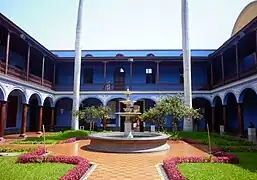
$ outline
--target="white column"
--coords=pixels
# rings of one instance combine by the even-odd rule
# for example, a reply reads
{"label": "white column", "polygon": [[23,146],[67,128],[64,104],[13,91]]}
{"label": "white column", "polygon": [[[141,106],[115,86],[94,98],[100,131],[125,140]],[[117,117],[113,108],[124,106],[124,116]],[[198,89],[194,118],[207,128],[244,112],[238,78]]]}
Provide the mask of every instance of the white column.
{"label": "white column", "polygon": [[[182,36],[183,56],[183,61],[184,81],[184,101],[187,107],[192,107],[192,96],[191,77],[191,57],[189,43],[189,34],[188,11],[188,1],[186,0],[182,0],[182,7],[181,11],[182,15]],[[193,130],[193,126],[192,119],[185,118],[184,121],[184,125],[183,130],[186,131],[191,131]]]}
{"label": "white column", "polygon": [[[73,100],[73,106],[72,110],[75,111],[79,110],[79,104],[80,88],[80,84],[81,66],[81,43],[82,25],[82,24],[83,4],[84,0],[80,0],[79,3],[77,21],[76,33],[75,48],[75,52],[74,71],[74,81]],[[72,116],[72,129],[77,130],[79,129],[79,124],[78,117],[76,116]]]}

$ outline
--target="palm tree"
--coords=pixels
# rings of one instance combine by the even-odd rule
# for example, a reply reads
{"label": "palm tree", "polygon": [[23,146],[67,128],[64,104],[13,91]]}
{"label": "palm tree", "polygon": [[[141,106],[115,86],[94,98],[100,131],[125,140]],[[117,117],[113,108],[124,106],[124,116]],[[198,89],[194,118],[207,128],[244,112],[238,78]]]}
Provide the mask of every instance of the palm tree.
{"label": "palm tree", "polygon": [[[84,0],[79,0],[78,14],[77,17],[76,35],[75,44],[75,59],[74,64],[75,62],[74,69],[74,80],[73,99],[73,111],[75,111],[79,110],[79,105],[80,87],[80,83],[81,65],[81,41],[82,23],[83,5]],[[79,125],[78,116],[74,116],[73,114],[72,119],[72,129],[77,130],[79,129]]]}
{"label": "palm tree", "polygon": [[[185,105],[189,107],[190,108],[192,108],[192,96],[191,77],[191,59],[189,43],[189,38],[188,15],[188,1],[186,0],[181,0],[182,4],[182,10],[181,8],[182,18],[182,36],[183,56],[183,61],[184,81],[184,99]],[[193,126],[192,119],[186,118],[184,120],[184,125],[183,130],[186,131],[191,131],[193,130]]]}

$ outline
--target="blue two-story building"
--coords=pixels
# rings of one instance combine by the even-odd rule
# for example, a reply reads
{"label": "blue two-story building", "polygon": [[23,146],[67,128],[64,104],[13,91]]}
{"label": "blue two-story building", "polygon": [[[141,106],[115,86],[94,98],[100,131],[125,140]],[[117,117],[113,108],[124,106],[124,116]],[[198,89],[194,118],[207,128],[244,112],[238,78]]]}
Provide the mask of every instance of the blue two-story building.
{"label": "blue two-story building", "polygon": [[[43,46],[2,14],[0,14],[0,109],[0,138],[4,136],[4,132],[19,132],[24,137],[27,131],[41,131],[42,123],[49,129],[71,128],[74,64],[75,50],[49,50]],[[192,50],[192,71],[193,107],[201,108],[204,113],[204,117],[197,126],[199,130],[205,130],[207,121],[213,131],[219,131],[221,125],[225,127],[225,132],[244,135],[250,122],[257,126],[257,78],[257,19],[256,17],[232,35],[225,43],[215,50],[204,49]],[[90,106],[108,106],[114,111],[109,117],[107,127],[118,130],[124,131],[124,120],[114,113],[123,110],[120,100],[124,99],[124,93],[128,88],[132,93],[131,97],[140,107],[142,113],[153,106],[161,96],[166,94],[175,95],[183,92],[183,71],[182,50],[170,49],[163,50],[82,50],[81,77],[81,88],[80,97],[81,107]],[[172,125],[172,116],[165,122],[165,128],[169,129]],[[141,129],[149,127],[149,123],[141,123]],[[97,125],[100,129],[102,125],[100,121]]]}

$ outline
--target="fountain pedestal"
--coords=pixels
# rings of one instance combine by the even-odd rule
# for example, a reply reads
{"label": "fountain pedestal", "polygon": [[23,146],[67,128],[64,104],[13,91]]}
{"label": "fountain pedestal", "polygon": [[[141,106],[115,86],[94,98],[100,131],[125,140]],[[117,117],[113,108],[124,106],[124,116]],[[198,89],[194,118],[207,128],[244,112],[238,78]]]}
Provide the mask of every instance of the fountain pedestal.
{"label": "fountain pedestal", "polygon": [[132,130],[132,125],[131,121],[127,120],[124,122],[124,137],[133,138],[133,136],[131,132]]}

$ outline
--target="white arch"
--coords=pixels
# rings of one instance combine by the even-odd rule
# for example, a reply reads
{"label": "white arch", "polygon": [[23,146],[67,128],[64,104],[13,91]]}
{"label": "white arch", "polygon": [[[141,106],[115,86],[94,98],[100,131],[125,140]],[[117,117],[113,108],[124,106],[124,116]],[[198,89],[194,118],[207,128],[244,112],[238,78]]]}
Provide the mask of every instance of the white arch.
{"label": "white arch", "polygon": [[229,90],[225,92],[224,97],[222,100],[223,102],[222,103],[223,105],[227,105],[227,99],[229,94],[233,94],[235,98],[237,103],[238,103],[238,99],[235,93],[233,92],[235,91]]}
{"label": "white arch", "polygon": [[222,100],[222,99],[219,95],[215,95],[212,101],[211,106],[214,107],[216,106],[216,101],[218,97],[221,101],[221,105],[223,103]]}
{"label": "white arch", "polygon": [[24,89],[23,89],[19,87],[13,87],[9,92],[6,97],[6,101],[7,100],[10,94],[14,91],[19,91],[22,98],[22,103],[28,104],[28,97],[27,97],[25,92]]}
{"label": "white arch", "polygon": [[54,107],[56,107],[57,102],[62,99],[66,98],[71,100],[72,101],[73,101],[72,97],[63,95],[64,96],[60,96],[55,99],[54,100]]}
{"label": "white arch", "polygon": [[208,97],[199,95],[198,97],[198,95],[194,95],[192,98],[192,100],[197,99],[203,99],[209,102],[210,105],[212,105],[212,100],[209,98]]}
{"label": "white arch", "polygon": [[243,88],[242,89],[239,94],[238,102],[241,103],[243,102],[243,98],[244,96],[245,90],[249,89],[253,91],[255,94],[256,96],[257,94],[254,88],[252,87],[245,86],[247,87]]}
{"label": "white arch", "polygon": [[150,97],[140,97],[133,99],[134,101],[145,100],[151,100],[155,103],[156,103],[156,99],[154,99]]}
{"label": "white arch", "polygon": [[0,85],[0,93],[4,96],[2,97],[3,99],[2,100],[6,101],[7,100],[6,93],[3,87]]}
{"label": "white arch", "polygon": [[40,106],[43,106],[43,99],[40,93],[35,92],[31,94],[30,93],[28,100],[28,104],[33,95],[37,98],[38,102],[39,107]]}
{"label": "white arch", "polygon": [[102,104],[103,105],[104,105],[104,101],[103,103],[102,99],[99,98],[94,96],[90,97],[92,96],[86,96],[88,97],[80,98],[80,104],[85,100],[90,99],[94,99],[99,100]]}
{"label": "white arch", "polygon": [[43,106],[45,102],[48,98],[49,100],[51,108],[52,107],[54,107],[54,103],[53,98],[52,96],[46,96],[43,101]]}

